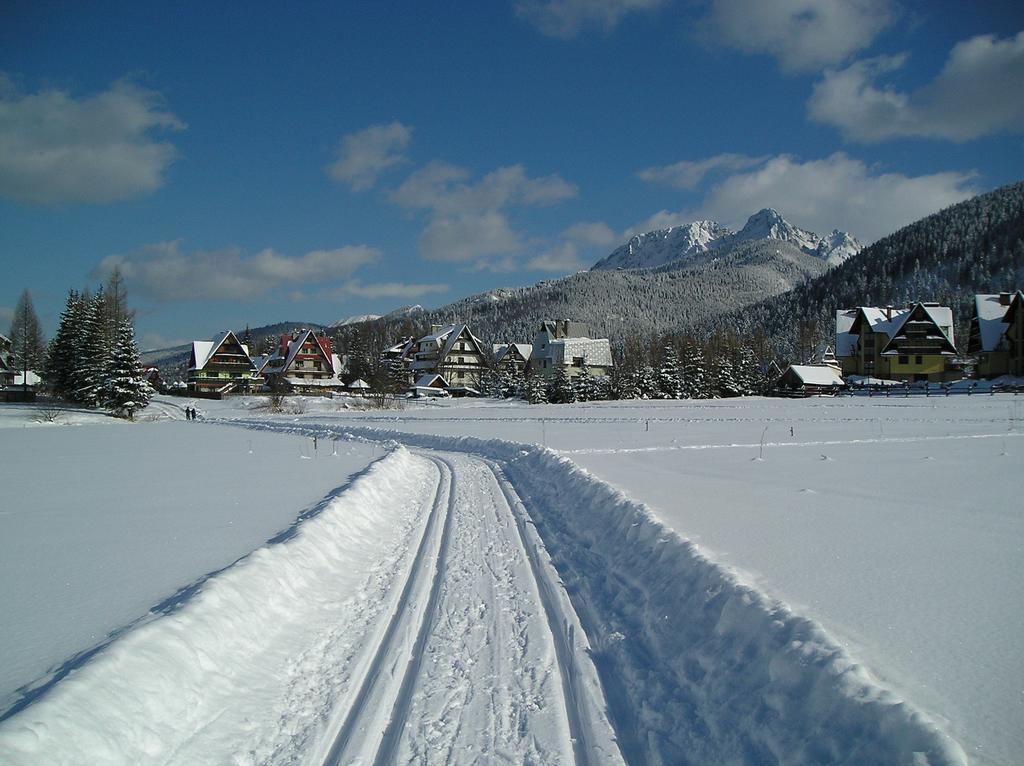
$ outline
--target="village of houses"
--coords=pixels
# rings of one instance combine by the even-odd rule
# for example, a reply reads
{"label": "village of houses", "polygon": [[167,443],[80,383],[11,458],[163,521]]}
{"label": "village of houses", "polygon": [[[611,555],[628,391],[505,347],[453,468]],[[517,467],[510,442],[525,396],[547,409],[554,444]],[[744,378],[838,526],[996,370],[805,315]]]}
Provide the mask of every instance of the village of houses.
{"label": "village of houses", "polygon": [[[962,379],[989,380],[1024,377],[1024,291],[976,295],[968,342],[958,351],[954,334],[954,315],[949,307],[922,301],[906,307],[862,307],[836,310],[834,344],[821,349],[816,360],[780,369],[772,363],[763,373],[768,393],[792,396],[839,393],[852,387],[939,384],[945,388]],[[488,375],[508,373],[551,385],[559,377],[572,381],[585,374],[601,380],[612,374],[613,357],[609,338],[592,338],[586,324],[561,319],[541,321],[532,341],[500,343],[487,350],[467,324],[435,325],[425,336],[400,340],[383,354],[391,393],[417,397],[482,396]],[[332,395],[337,392],[368,396],[384,384],[349,375],[348,357],[337,354],[328,335],[304,328],[281,336],[276,351],[254,356],[233,332],[224,332],[208,341],[193,341],[185,381],[177,383],[180,393],[216,399],[228,394],[265,392]],[[12,371],[4,369],[10,383],[15,380]]]}

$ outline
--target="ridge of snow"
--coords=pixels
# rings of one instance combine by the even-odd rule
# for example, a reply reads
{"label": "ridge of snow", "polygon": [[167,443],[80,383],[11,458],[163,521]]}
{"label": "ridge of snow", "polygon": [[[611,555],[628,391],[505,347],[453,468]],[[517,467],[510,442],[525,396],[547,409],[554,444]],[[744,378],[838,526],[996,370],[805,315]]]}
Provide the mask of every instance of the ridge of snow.
{"label": "ridge of snow", "polygon": [[374,314],[363,314],[359,315],[353,315],[337,321],[329,327],[335,328],[375,320],[381,317],[380,315]]}

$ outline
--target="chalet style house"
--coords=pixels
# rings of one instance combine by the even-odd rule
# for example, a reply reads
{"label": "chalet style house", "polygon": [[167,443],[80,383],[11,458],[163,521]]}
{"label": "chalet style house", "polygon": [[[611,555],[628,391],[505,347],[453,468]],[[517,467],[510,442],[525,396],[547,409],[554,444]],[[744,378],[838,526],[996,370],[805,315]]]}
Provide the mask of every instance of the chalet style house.
{"label": "chalet style house", "polygon": [[487,366],[481,343],[471,332],[466,324],[455,324],[442,327],[437,325],[432,326],[431,333],[416,340],[407,353],[410,382],[419,381],[425,375],[440,375],[451,389],[469,389],[478,390]]}
{"label": "chalet style house", "polygon": [[952,310],[934,303],[919,302],[907,308],[862,307],[838,310],[836,314],[836,356],[840,363],[843,377],[854,375],[910,382],[924,381],[941,382],[959,379],[962,374],[951,365],[957,354],[954,344]]}
{"label": "chalet style house", "polygon": [[563,319],[542,322],[532,345],[532,354],[529,360],[530,373],[537,373],[546,377],[554,375],[559,368],[564,369],[570,377],[577,376],[585,366],[591,375],[600,376],[608,375],[613,367],[609,339],[594,339],[589,337],[590,331],[586,324]]}
{"label": "chalet style house", "polygon": [[268,358],[262,368],[262,373],[269,387],[281,389],[296,393],[324,393],[334,390],[343,390],[344,386],[339,377],[342,372],[342,360],[333,351],[332,341],[325,335],[317,335],[313,330],[303,329],[281,335],[277,350]]}
{"label": "chalet style house", "polygon": [[976,377],[990,379],[1005,375],[1024,376],[1024,292],[1019,290],[1014,293],[986,294],[976,295],[974,313],[971,320],[967,353],[977,357]]}
{"label": "chalet style house", "polygon": [[193,341],[187,371],[187,386],[189,390],[198,393],[232,393],[247,392],[259,387],[262,382],[258,375],[257,368],[249,354],[247,346],[239,341],[233,332],[229,331],[218,335],[209,341]]}
{"label": "chalet style house", "polygon": [[520,343],[510,343],[508,344],[494,344],[492,348],[497,369],[503,372],[509,372],[524,373],[532,355],[533,348],[530,344]]}
{"label": "chalet style house", "polygon": [[808,396],[837,393],[846,385],[834,366],[824,364],[820,365],[790,365],[782,375],[776,380],[775,389],[781,394],[793,396]]}

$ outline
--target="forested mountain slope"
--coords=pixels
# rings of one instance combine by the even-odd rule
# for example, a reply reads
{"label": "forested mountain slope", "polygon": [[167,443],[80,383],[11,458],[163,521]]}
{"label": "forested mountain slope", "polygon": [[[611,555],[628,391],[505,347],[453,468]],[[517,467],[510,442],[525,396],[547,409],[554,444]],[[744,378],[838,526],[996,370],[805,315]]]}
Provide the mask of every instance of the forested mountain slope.
{"label": "forested mountain slope", "polygon": [[709,335],[717,331],[731,331],[743,336],[763,331],[779,356],[791,360],[806,356],[813,347],[833,339],[835,309],[866,305],[905,305],[912,301],[929,300],[953,307],[958,346],[965,342],[975,293],[991,293],[1024,287],[1024,181],[970,199],[924,218],[876,242],[842,264],[784,294],[774,296],[751,306],[685,324],[685,329],[698,335]]}
{"label": "forested mountain slope", "polygon": [[467,322],[475,333],[486,342],[531,341],[542,319],[567,318],[588,323],[594,336],[618,338],[637,333],[644,335],[674,331],[683,325],[706,323],[713,317],[753,303],[768,295],[783,293],[826,270],[826,263],[792,244],[780,241],[757,241],[738,246],[723,256],[711,251],[657,269],[584,272],[522,288],[497,290],[472,296],[416,317],[420,324]]}

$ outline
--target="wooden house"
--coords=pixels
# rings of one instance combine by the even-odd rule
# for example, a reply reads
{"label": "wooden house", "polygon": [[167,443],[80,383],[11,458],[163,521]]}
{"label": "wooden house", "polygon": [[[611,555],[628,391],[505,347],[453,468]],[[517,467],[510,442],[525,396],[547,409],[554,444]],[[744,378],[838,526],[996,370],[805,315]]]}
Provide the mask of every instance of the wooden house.
{"label": "wooden house", "polygon": [[465,324],[455,324],[442,327],[437,325],[432,326],[431,333],[420,338],[411,346],[409,370],[414,380],[418,381],[424,374],[434,374],[442,376],[449,386],[460,388],[478,388],[487,367],[482,345]]}
{"label": "wooden house", "polygon": [[954,343],[952,310],[934,303],[919,302],[907,308],[884,307],[862,307],[838,310],[836,316],[836,342],[835,353],[844,377],[852,375],[910,382],[924,381],[943,382],[958,379],[962,374],[951,365],[957,354]]}
{"label": "wooden house", "polygon": [[524,373],[528,366],[532,354],[533,348],[531,344],[521,343],[510,343],[506,344],[493,344],[492,349],[498,371]]}
{"label": "wooden house", "polygon": [[785,396],[807,396],[835,394],[845,386],[845,382],[833,366],[825,365],[790,365],[777,380],[774,386],[776,393]]}
{"label": "wooden house", "polygon": [[257,370],[246,345],[241,343],[232,331],[227,331],[208,341],[193,341],[187,371],[187,386],[189,390],[198,393],[236,393],[249,391],[259,385]]}
{"label": "wooden house", "polygon": [[344,386],[339,377],[343,371],[341,358],[334,352],[330,338],[307,328],[281,335],[277,350],[264,363],[262,373],[269,388],[297,393],[324,394],[337,390],[343,390]]}
{"label": "wooden house", "polygon": [[981,378],[990,379],[1006,375],[1024,377],[1024,292],[1019,290],[1013,293],[985,294],[976,294],[974,311],[971,321],[967,353],[977,358],[975,376]]}

